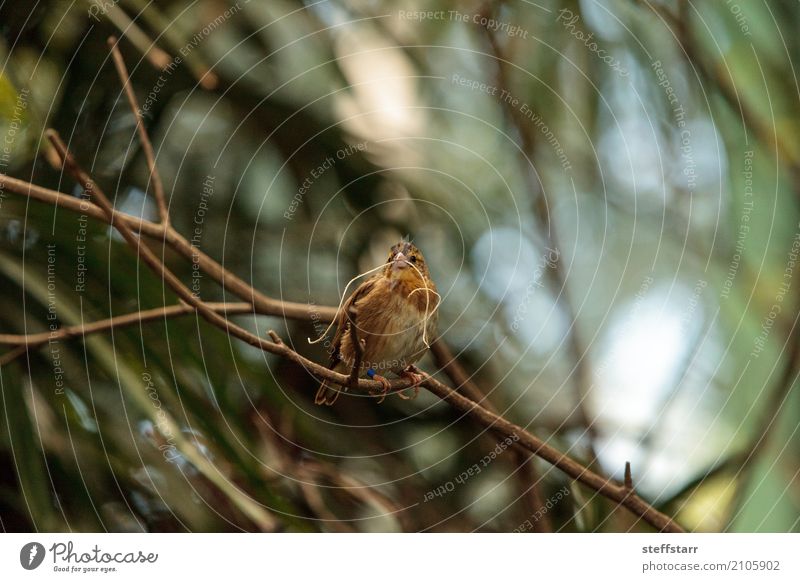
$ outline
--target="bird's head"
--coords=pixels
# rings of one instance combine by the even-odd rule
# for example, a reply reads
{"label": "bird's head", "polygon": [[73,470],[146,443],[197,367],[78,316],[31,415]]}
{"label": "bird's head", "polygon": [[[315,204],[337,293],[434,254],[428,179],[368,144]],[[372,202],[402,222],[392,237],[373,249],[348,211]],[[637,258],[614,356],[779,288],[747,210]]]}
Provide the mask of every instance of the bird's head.
{"label": "bird's head", "polygon": [[418,285],[429,285],[430,279],[430,274],[424,257],[419,249],[412,243],[404,240],[396,244],[392,247],[383,272],[384,276],[392,280],[400,282],[414,283]]}

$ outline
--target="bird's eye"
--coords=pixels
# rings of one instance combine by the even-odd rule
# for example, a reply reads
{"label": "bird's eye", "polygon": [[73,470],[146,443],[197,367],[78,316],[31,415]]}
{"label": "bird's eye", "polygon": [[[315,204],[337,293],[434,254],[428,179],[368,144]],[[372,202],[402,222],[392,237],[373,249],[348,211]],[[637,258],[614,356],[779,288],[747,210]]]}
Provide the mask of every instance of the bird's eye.
{"label": "bird's eye", "polygon": [[417,262],[417,257],[415,256],[411,256],[410,259],[411,262],[416,264]]}

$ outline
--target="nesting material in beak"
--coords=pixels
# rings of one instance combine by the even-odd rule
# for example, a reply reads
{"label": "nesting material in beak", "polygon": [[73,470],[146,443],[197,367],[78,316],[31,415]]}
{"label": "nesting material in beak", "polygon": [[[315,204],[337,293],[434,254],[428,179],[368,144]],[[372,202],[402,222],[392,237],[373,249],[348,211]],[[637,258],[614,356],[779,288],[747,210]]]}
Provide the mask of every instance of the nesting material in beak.
{"label": "nesting material in beak", "polygon": [[409,264],[405,256],[402,252],[398,252],[395,256],[392,265],[393,270],[405,269],[409,267]]}

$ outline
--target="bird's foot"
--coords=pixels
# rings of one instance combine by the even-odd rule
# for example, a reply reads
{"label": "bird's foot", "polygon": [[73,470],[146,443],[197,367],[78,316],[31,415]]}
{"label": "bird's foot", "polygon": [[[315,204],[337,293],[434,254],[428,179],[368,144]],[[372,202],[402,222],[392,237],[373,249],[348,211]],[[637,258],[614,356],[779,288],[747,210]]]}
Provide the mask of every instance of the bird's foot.
{"label": "bird's foot", "polygon": [[398,396],[405,400],[413,400],[418,396],[420,384],[424,381],[425,377],[415,366],[411,365],[399,373],[401,377],[410,379],[413,383],[411,387],[415,390],[413,396],[405,396],[402,392],[398,392]]}
{"label": "bird's foot", "polygon": [[374,380],[382,384],[382,390],[375,395],[380,394],[380,399],[378,400],[378,404],[382,403],[385,399],[388,394],[391,387],[390,381],[385,377],[378,374],[374,374],[370,377]]}

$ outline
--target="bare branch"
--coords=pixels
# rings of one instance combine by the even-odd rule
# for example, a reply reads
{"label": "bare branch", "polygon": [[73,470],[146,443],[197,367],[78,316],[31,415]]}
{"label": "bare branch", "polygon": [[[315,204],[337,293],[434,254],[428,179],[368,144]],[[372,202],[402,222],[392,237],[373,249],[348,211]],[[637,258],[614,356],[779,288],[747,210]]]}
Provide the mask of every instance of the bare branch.
{"label": "bare branch", "polygon": [[115,3],[107,3],[108,8],[106,13],[109,19],[131,43],[134,47],[140,51],[144,56],[156,69],[161,70],[168,66],[172,59],[165,51],[158,47],[152,39]]}
{"label": "bare branch", "polygon": [[624,475],[624,479],[623,486],[628,490],[633,490],[633,485],[631,471],[631,466],[630,462],[626,461]]}
{"label": "bare branch", "polygon": [[114,64],[126,95],[131,110],[134,116],[142,147],[144,152],[157,205],[161,225],[169,225],[169,215],[163,183],[155,161],[155,157],[153,147],[143,121],[140,108],[132,86],[129,73],[118,47],[118,40],[113,36],[108,39],[108,43]]}
{"label": "bare branch", "polygon": [[[194,308],[189,305],[181,304],[145,310],[88,323],[65,327],[52,331],[24,335],[8,334],[0,334],[0,344],[10,344],[18,346],[0,357],[0,366],[5,365],[27,352],[51,341],[80,337],[113,329],[123,328],[139,323],[171,318],[194,312]],[[251,304],[243,303],[207,303],[211,309],[229,315],[236,314],[253,313],[253,308]]]}
{"label": "bare branch", "polygon": [[518,439],[519,444],[576,480],[623,506],[660,531],[669,532],[681,532],[685,531],[673,520],[657,510],[623,485],[617,484],[601,476],[572,459],[520,427],[485,409],[443,384],[428,376],[422,384],[438,397],[447,401],[456,408],[475,419],[488,428],[498,431],[503,435]]}
{"label": "bare branch", "polygon": [[[457,390],[468,398],[492,412],[498,413],[497,409],[483,392],[473,381],[471,377],[458,361],[444,342],[439,337],[431,344],[431,351],[437,366],[447,375]],[[512,448],[513,461],[516,468],[522,498],[525,502],[527,514],[531,515],[540,511],[544,504],[539,485],[539,477],[533,462],[529,462],[530,453],[515,444]],[[549,514],[543,513],[541,518],[534,521],[534,532],[547,532],[552,530]]]}
{"label": "bare branch", "polygon": [[[188,260],[196,262],[198,269],[218,283],[225,289],[241,299],[252,303],[256,313],[303,321],[312,321],[312,316],[320,321],[329,322],[336,318],[337,308],[316,305],[313,310],[306,304],[276,300],[266,296],[233,273],[224,268],[216,261],[194,246],[173,228],[166,229],[161,225],[122,213],[115,210],[113,214],[113,221],[124,223],[137,232],[160,241],[164,241],[176,252]],[[35,185],[0,173],[0,185],[4,190],[26,196],[48,204],[86,215],[110,225],[112,221],[100,207],[95,204],[70,196],[61,192]]]}

